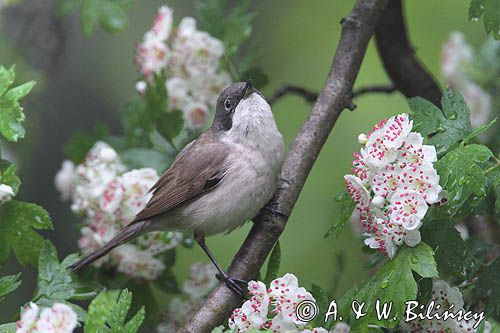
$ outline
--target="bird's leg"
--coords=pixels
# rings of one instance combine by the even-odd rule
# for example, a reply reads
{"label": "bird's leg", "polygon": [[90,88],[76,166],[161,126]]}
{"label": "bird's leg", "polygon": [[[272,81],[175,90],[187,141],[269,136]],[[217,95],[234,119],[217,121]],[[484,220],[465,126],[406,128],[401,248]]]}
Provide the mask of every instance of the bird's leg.
{"label": "bird's leg", "polygon": [[218,264],[211,252],[208,248],[205,242],[205,238],[203,234],[195,234],[194,237],[196,241],[207,255],[218,271],[220,273],[215,276],[221,281],[225,282],[229,289],[230,289],[243,299],[244,297],[243,289],[237,283],[246,284],[248,283],[244,280],[233,278],[226,273]]}

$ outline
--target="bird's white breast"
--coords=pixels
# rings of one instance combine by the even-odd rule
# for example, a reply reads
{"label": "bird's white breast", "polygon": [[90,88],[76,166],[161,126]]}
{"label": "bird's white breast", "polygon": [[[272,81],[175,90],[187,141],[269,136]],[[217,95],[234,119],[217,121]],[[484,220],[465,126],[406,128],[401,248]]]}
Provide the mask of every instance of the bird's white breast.
{"label": "bird's white breast", "polygon": [[231,151],[228,157],[227,161],[230,166],[220,184],[214,189],[183,207],[179,223],[183,228],[210,235],[225,232],[229,232],[256,216],[258,212],[271,198],[275,190],[284,157],[284,146],[282,137],[276,125],[268,103],[259,95],[255,93],[241,101],[235,111],[232,128],[220,137],[221,141],[230,147]]}

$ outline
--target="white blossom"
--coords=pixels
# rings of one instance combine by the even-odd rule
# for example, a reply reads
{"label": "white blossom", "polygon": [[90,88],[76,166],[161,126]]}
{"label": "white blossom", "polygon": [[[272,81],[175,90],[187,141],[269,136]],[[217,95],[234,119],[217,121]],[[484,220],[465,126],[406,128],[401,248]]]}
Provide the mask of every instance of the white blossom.
{"label": "white blossom", "polygon": [[198,299],[207,295],[210,291],[214,289],[218,282],[218,280],[216,277],[217,271],[214,265],[210,263],[196,263],[191,266],[189,278],[185,282],[183,286],[183,291],[187,294],[194,299]]}
{"label": "white blossom", "polygon": [[349,333],[350,331],[350,327],[348,324],[341,322],[340,322],[336,324],[334,328],[330,333]]}
{"label": "white blossom", "polygon": [[[137,47],[137,52],[135,61],[146,81],[151,81],[153,74],[163,73],[166,77],[165,85],[167,90],[168,99],[167,112],[178,110],[183,112],[187,129],[201,129],[206,125],[210,111],[215,108],[217,98],[221,91],[232,82],[231,78],[228,73],[220,68],[220,61],[225,51],[224,45],[221,41],[204,31],[198,30],[196,20],[191,17],[184,17],[176,28],[170,33],[172,22],[172,10],[165,6],[160,8],[153,28],[145,34],[143,40]],[[145,88],[145,84],[140,81],[137,86],[137,90],[141,93]]]}
{"label": "white blossom", "polygon": [[352,173],[344,176],[347,189],[356,205],[352,218],[353,224],[364,236],[364,243],[371,248],[379,250],[392,258],[403,243],[409,246],[416,246],[421,240],[419,229],[430,204],[440,202],[442,189],[439,183],[440,178],[432,164],[437,161],[435,146],[423,145],[423,139],[420,133],[412,132],[413,124],[407,114],[401,114],[382,121],[375,125],[367,137],[366,145],[360,149],[359,153],[354,154]]}
{"label": "white blossom", "polygon": [[77,316],[75,312],[67,305],[62,303],[56,303],[50,308],[46,308],[41,312],[40,317],[37,324],[37,329],[40,333],[42,332],[61,333],[70,333],[74,330],[78,323]]}
{"label": "white blossom", "polygon": [[32,302],[22,310],[20,320],[16,324],[16,333],[23,333],[36,332],[36,328],[38,319],[39,309],[36,304]]}
{"label": "white blossom", "polygon": [[70,197],[75,185],[76,172],[75,171],[75,164],[69,160],[63,161],[61,170],[59,170],[55,177],[55,186],[57,190],[61,193],[61,198],[64,200],[68,200]]}
{"label": "white blossom", "polygon": [[[150,189],[158,181],[159,177],[156,171],[150,168],[144,168],[127,171],[116,151],[104,142],[97,142],[88,153],[83,163],[75,167],[69,164],[60,172],[56,183],[65,185],[60,187],[61,192],[63,187],[72,202],[72,209],[84,218],[84,225],[81,229],[81,235],[78,245],[83,254],[87,255],[99,249],[116,236],[122,227],[130,223],[139,211],[143,209],[151,197]],[[113,250],[111,254],[96,261],[93,265],[99,267],[114,268],[119,271],[134,279],[147,280],[154,280],[164,271],[165,267],[161,260],[163,253],[177,246],[183,239],[183,233],[166,231],[145,234],[130,242]]]}
{"label": "white blossom", "polygon": [[15,194],[12,187],[8,185],[4,184],[0,184],[0,204],[11,200],[14,196]]}
{"label": "white blossom", "polygon": [[138,81],[137,83],[136,81],[135,88],[136,90],[141,96],[145,94],[147,87],[147,83],[144,81]]}

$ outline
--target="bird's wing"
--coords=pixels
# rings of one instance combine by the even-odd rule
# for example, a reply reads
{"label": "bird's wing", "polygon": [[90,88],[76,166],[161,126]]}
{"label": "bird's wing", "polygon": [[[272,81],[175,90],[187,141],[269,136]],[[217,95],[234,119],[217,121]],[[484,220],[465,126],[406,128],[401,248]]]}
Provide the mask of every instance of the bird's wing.
{"label": "bird's wing", "polygon": [[227,159],[229,148],[224,144],[216,142],[210,130],[201,135],[200,138],[187,146],[179,154],[169,169],[162,175],[158,181],[152,188],[153,196],[144,209],[138,213],[132,223],[149,219],[153,217],[166,212],[196,197],[209,191],[217,186],[224,176],[229,166]]}

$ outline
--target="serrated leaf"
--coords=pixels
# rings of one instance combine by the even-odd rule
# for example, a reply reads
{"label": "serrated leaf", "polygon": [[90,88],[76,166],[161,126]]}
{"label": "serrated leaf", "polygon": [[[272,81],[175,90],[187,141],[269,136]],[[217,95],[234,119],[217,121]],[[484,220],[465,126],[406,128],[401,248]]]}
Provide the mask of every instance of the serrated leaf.
{"label": "serrated leaf", "polygon": [[19,100],[29,93],[29,92],[35,84],[34,80],[10,89],[9,88],[15,80],[14,67],[12,67],[8,70],[1,66],[0,67],[0,134],[8,140],[11,141],[16,141],[25,136],[25,130],[22,124],[25,119]]}
{"label": "serrated leaf", "polygon": [[11,275],[0,278],[0,301],[2,300],[4,296],[18,288],[21,284],[21,280],[20,279],[21,273],[15,275]]}
{"label": "serrated leaf", "polygon": [[271,281],[275,280],[278,277],[281,260],[281,251],[279,241],[275,244],[275,245],[270,255],[267,267],[266,274],[264,281],[265,285],[269,285]]}
{"label": "serrated leaf", "polygon": [[443,220],[437,220],[433,221],[426,221],[420,230],[422,235],[422,239],[434,249],[436,261],[438,262],[441,272],[449,272],[457,278],[461,280],[467,278],[469,272],[473,271],[475,267],[475,262],[466,243],[464,242],[459,233],[449,221]]}
{"label": "serrated leaf", "polygon": [[16,172],[16,166],[11,163],[5,160],[0,160],[0,184],[5,184],[11,187],[12,188],[15,195],[18,193],[19,188],[21,184],[19,177],[17,177]]}
{"label": "serrated leaf", "polygon": [[16,331],[16,323],[9,323],[5,324],[0,324],[0,333],[15,333]]}
{"label": "serrated leaf", "polygon": [[463,144],[467,144],[473,139],[485,132],[496,123],[497,119],[498,118],[495,118],[488,123],[480,126],[476,128],[469,134],[464,138],[463,143]]}
{"label": "serrated leaf", "polygon": [[68,300],[81,299],[88,299],[96,295],[95,286],[84,284],[74,280],[72,276],[69,267],[79,258],[74,254],[70,255],[60,263],[55,249],[51,243],[47,241],[43,245],[39,257],[37,285],[35,295],[33,299],[37,304],[45,306],[50,306],[57,302],[63,302]]}
{"label": "serrated leaf", "polygon": [[335,233],[335,237],[339,236],[345,225],[349,221],[355,206],[355,205],[346,189],[345,189],[336,195],[335,200],[338,204],[338,212],[334,213],[335,218],[330,228],[325,234],[324,238],[328,237]]}
{"label": "serrated leaf", "polygon": [[311,289],[311,293],[315,300],[316,305],[318,306],[319,312],[316,317],[314,321],[314,326],[322,326],[324,323],[325,314],[328,309],[329,305],[329,299],[327,294],[325,290],[320,286],[314,283],[312,283]]}
{"label": "serrated leaf", "polygon": [[498,258],[488,266],[480,275],[475,285],[473,290],[473,294],[475,298],[482,299],[486,297],[489,301],[484,302],[487,315],[494,317],[496,320],[500,320],[500,258]]}
{"label": "serrated leaf", "polygon": [[[436,263],[433,258],[433,252],[430,246],[421,243],[414,248],[406,247],[399,249],[396,255],[393,259],[386,262],[373,278],[368,281],[364,286],[347,293],[338,304],[342,304],[340,308],[343,314],[347,312],[352,319],[352,311],[345,306],[355,300],[361,302],[365,302],[364,311],[368,314],[358,320],[350,320],[351,326],[351,330],[356,332],[365,330],[370,325],[377,325],[389,328],[394,328],[403,317],[405,302],[416,298],[417,294],[417,285],[413,275],[413,271],[425,278],[437,277]],[[392,309],[389,318],[379,320],[376,315],[375,306],[377,300],[380,300],[381,304],[392,302]],[[397,316],[398,320],[394,321],[393,318]],[[344,320],[349,319],[344,316]]]}
{"label": "serrated leaf", "polygon": [[10,67],[12,68],[6,69],[5,67],[1,66],[0,67],[0,96],[2,96],[13,83],[15,78],[15,66]]}
{"label": "serrated leaf", "polygon": [[409,106],[413,112],[414,130],[427,137],[426,143],[435,146],[437,153],[441,155],[467,137],[471,131],[470,116],[469,110],[463,98],[458,92],[449,89],[444,92],[442,100],[442,111],[430,102],[418,97],[413,98],[409,100]]}
{"label": "serrated leaf", "polygon": [[85,320],[84,329],[84,333],[97,333],[100,328],[104,327],[107,319],[110,313],[111,306],[114,306],[119,295],[119,290],[112,290],[110,291],[104,291],[100,292],[96,298],[90,303],[88,310],[87,316]]}
{"label": "serrated leaf", "polygon": [[477,21],[483,16],[483,23],[486,33],[492,32],[493,37],[498,40],[500,37],[500,0],[472,0],[470,5],[468,15],[470,20]]}
{"label": "serrated leaf", "polygon": [[16,201],[12,200],[0,206],[0,264],[6,263],[11,247],[22,265],[36,265],[40,253],[40,249],[44,243],[44,238],[34,230],[44,230],[53,228],[51,220],[48,213],[41,207],[35,204]]}
{"label": "serrated leaf", "polygon": [[106,332],[119,332],[134,333],[138,331],[145,317],[145,312],[143,307],[133,316],[131,320],[126,323],[125,322],[132,300],[132,295],[126,288],[120,292],[114,291],[102,291],[90,305],[84,328],[85,333]]}
{"label": "serrated leaf", "polygon": [[448,214],[452,217],[458,214],[466,216],[472,213],[475,206],[485,197],[487,188],[487,178],[483,170],[484,165],[494,155],[486,146],[473,144],[474,145],[460,146],[454,149],[440,159],[435,165],[437,171],[440,176],[440,184],[444,189],[448,191],[448,202],[445,206]]}

